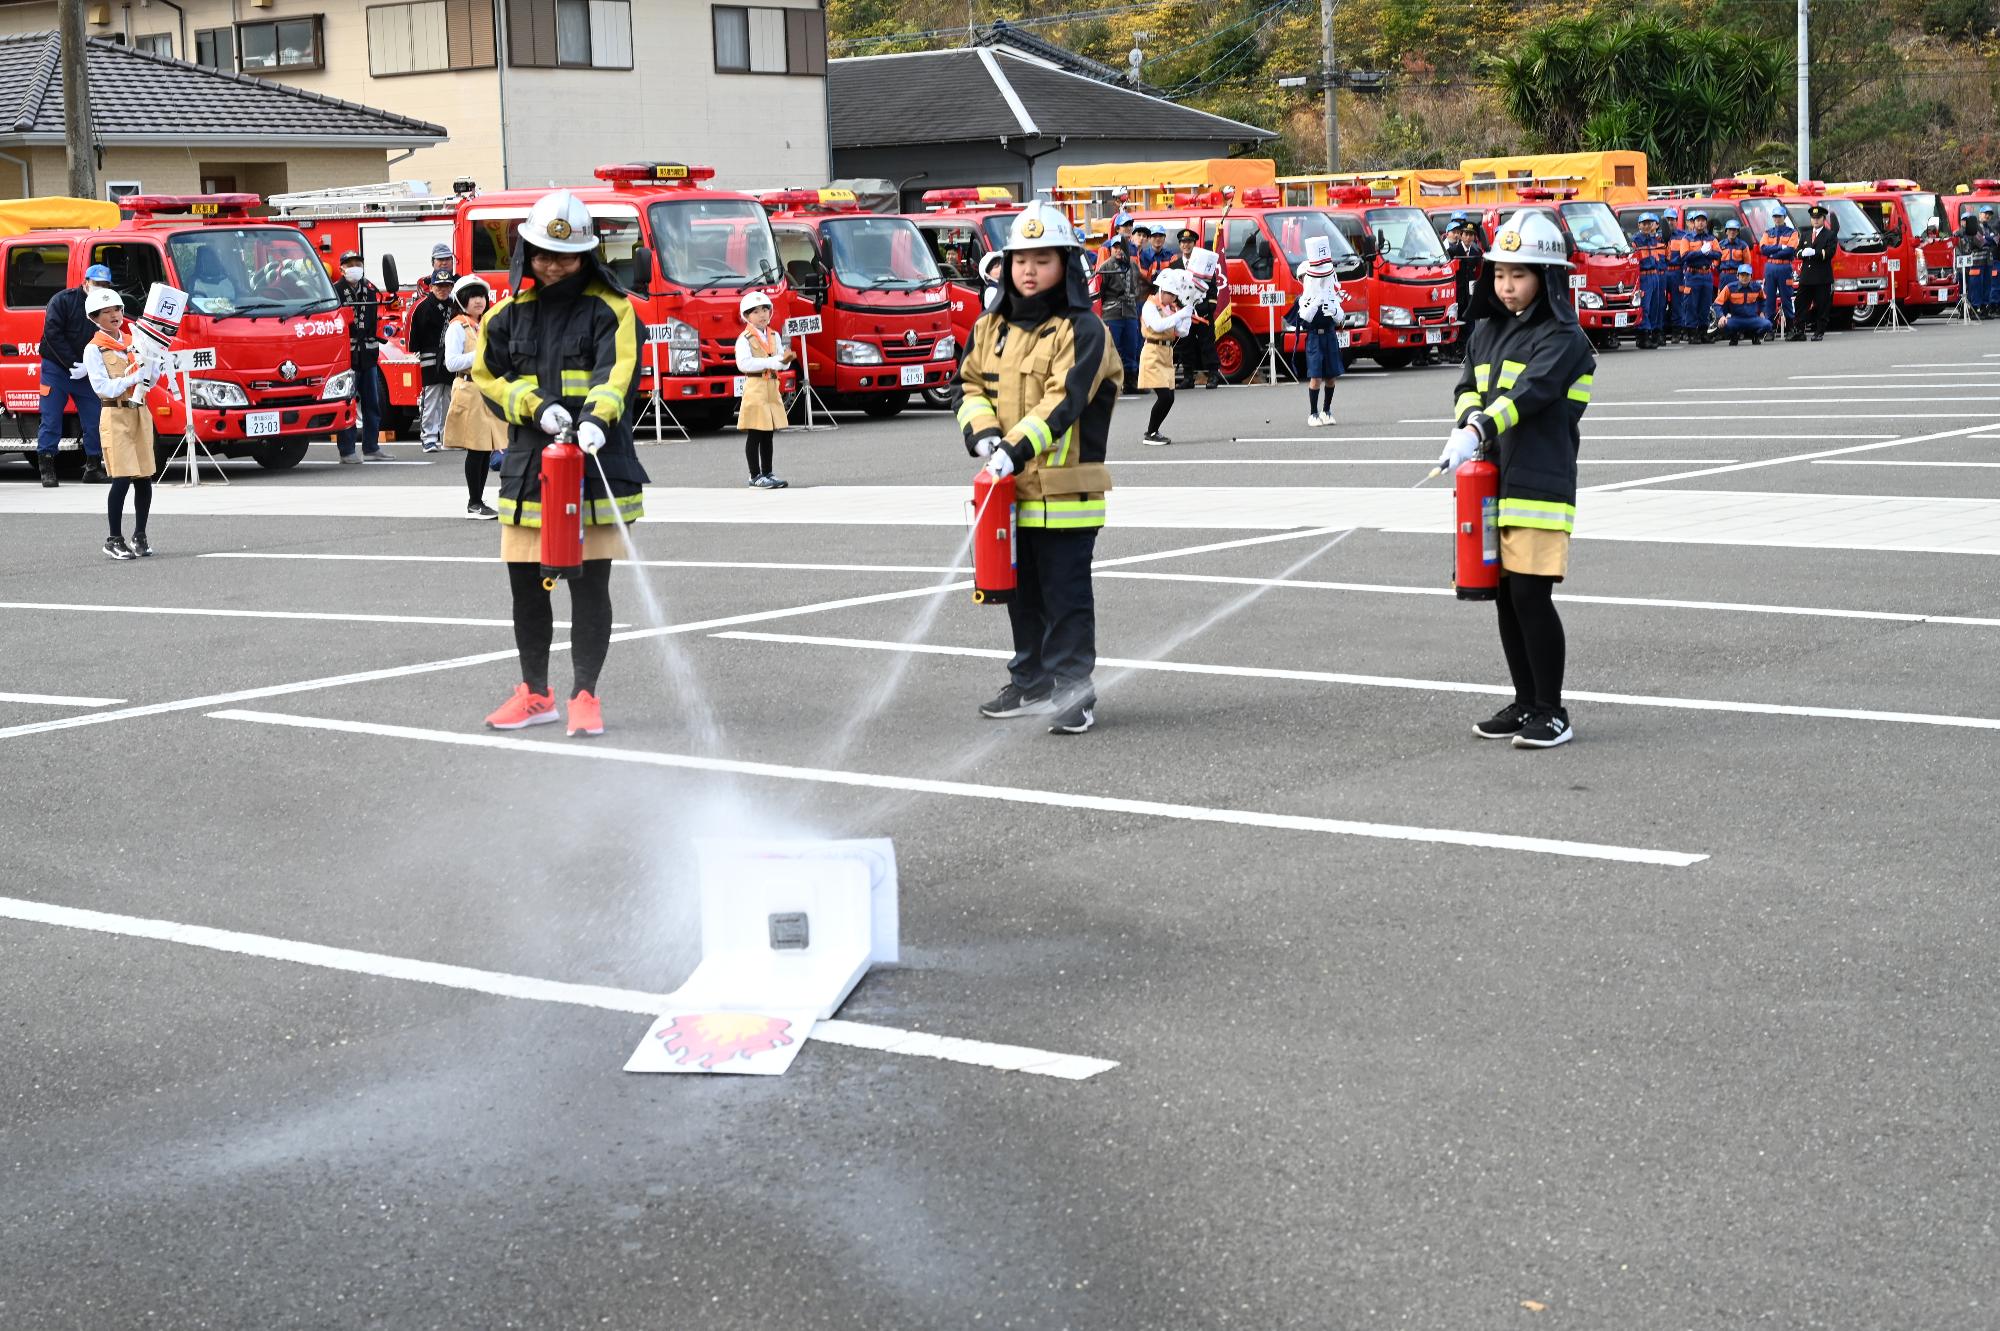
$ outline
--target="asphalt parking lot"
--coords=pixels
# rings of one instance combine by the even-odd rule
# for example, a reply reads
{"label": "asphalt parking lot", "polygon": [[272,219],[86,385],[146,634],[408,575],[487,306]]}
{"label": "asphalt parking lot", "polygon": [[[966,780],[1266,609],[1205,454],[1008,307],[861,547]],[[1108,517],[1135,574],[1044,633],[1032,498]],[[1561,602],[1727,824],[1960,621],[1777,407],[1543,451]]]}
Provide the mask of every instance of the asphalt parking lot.
{"label": "asphalt parking lot", "polygon": [[[1074,740],[974,714],[1004,679],[1005,617],[963,591],[968,462],[946,417],[923,411],[778,440],[779,493],[745,489],[735,434],[641,449],[654,481],[632,564],[616,572],[603,739],[466,742],[517,680],[493,526],[465,521],[457,457],[392,446],[400,466],[226,467],[229,484],[158,488],[149,562],[101,557],[103,491],[0,460],[0,758],[10,792],[0,945],[0,1328],[119,1328],[1492,1328],[1992,1327],[2000,1291],[2000,998],[1991,787],[2000,738],[1993,665],[2000,623],[2000,336],[1935,322],[1799,344],[1606,353],[1587,418],[1573,575],[1561,589],[1576,744],[1543,754],[1476,742],[1469,728],[1508,692],[1490,610],[1449,595],[1446,482],[1419,487],[1446,429],[1455,371],[1356,372],[1340,387],[1335,429],[1308,430],[1293,386],[1182,392],[1165,449],[1139,448],[1144,402],[1119,406],[1112,522],[1099,544],[1100,727]],[[894,838],[901,884],[902,964],[875,970],[783,1077],[642,1077],[621,1072],[657,997],[694,966],[691,843],[708,836]]]}

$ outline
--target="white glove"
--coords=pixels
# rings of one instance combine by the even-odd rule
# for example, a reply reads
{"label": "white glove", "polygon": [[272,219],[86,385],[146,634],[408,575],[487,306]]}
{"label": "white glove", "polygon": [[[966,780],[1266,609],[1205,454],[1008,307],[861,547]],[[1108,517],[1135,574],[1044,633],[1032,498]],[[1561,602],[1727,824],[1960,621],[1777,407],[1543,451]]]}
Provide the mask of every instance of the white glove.
{"label": "white glove", "polygon": [[586,418],[577,426],[577,441],[585,453],[595,455],[607,442],[603,429],[594,419]]}
{"label": "white glove", "polygon": [[544,433],[553,436],[560,434],[569,428],[574,423],[571,414],[559,403],[548,403],[538,417],[538,425]]}
{"label": "white glove", "polygon": [[1013,474],[1015,469],[1013,459],[1004,449],[994,447],[986,463],[985,470],[996,479],[1005,478]]}
{"label": "white glove", "polygon": [[1816,257],[1816,249],[1809,247],[1798,250],[1799,257],[1803,258]]}
{"label": "white glove", "polygon": [[975,439],[974,446],[976,456],[983,458],[990,458],[995,452],[996,440],[992,435]]}
{"label": "white glove", "polygon": [[1437,464],[1438,470],[1455,472],[1458,468],[1473,457],[1481,446],[1482,438],[1479,431],[1469,426],[1461,426],[1454,429],[1448,437],[1444,451]]}
{"label": "white glove", "polygon": [[69,373],[70,378],[79,380],[87,378],[88,372],[85,366],[82,362],[78,362],[70,368]]}

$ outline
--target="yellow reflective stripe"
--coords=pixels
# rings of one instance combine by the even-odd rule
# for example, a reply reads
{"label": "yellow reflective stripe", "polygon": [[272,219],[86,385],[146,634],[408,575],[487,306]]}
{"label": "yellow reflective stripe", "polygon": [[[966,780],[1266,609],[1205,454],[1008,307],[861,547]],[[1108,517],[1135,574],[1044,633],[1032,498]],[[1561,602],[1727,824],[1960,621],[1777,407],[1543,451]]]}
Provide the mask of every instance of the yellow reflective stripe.
{"label": "yellow reflective stripe", "polygon": [[1567,395],[1570,400],[1587,403],[1591,400],[1592,387],[1594,379],[1593,374],[1583,374],[1570,387]]}
{"label": "yellow reflective stripe", "polygon": [[612,384],[598,384],[584,398],[584,410],[607,422],[615,422],[623,416],[625,408],[625,394]]}
{"label": "yellow reflective stripe", "polygon": [[500,522],[526,526],[540,526],[540,504],[532,502],[521,502],[503,495],[497,500]]}
{"label": "yellow reflective stripe", "polygon": [[1497,521],[1499,526],[1542,529],[1569,533],[1574,531],[1575,505],[1558,502],[1508,498],[1499,500]]}
{"label": "yellow reflective stripe", "polygon": [[566,368],[561,371],[562,392],[564,396],[579,396],[592,388],[592,372],[587,369],[574,369]]}
{"label": "yellow reflective stripe", "polygon": [[1016,525],[1025,528],[1060,529],[1084,529],[1105,526],[1107,506],[1102,497],[1095,499],[1058,499],[1022,501],[1017,508]]}
{"label": "yellow reflective stripe", "polygon": [[1487,407],[1487,414],[1494,423],[1496,434],[1503,433],[1519,423],[1520,418],[1519,409],[1512,399],[1503,396],[1495,398]]}
{"label": "yellow reflective stripe", "polygon": [[1467,412],[1479,409],[1483,404],[1481,395],[1477,392],[1467,390],[1459,395],[1454,407],[1454,418],[1462,418]]}
{"label": "yellow reflective stripe", "polygon": [[639,360],[639,332],[637,318],[629,300],[615,295],[599,287],[598,295],[612,307],[617,319],[614,335],[614,360],[606,381],[590,394],[587,403],[595,407],[601,393],[607,395],[602,399],[611,413],[605,420],[617,420],[624,414],[626,399],[636,378]]}
{"label": "yellow reflective stripe", "polygon": [[992,402],[985,397],[967,395],[962,401],[957,413],[957,419],[961,427],[970,426],[983,416],[997,416],[996,410]]}
{"label": "yellow reflective stripe", "polygon": [[518,424],[532,424],[542,405],[537,376],[529,375],[520,377],[506,384],[505,393],[501,401],[503,413],[510,422]]}
{"label": "yellow reflective stripe", "polygon": [[1490,362],[1474,366],[1475,383],[1478,391],[1482,395],[1491,389],[1491,367]]}
{"label": "yellow reflective stripe", "polygon": [[1507,360],[1503,360],[1501,364],[1498,386],[1502,391],[1513,388],[1518,377],[1526,368],[1526,363]]}
{"label": "yellow reflective stripe", "polygon": [[1015,428],[1019,433],[1020,437],[1030,443],[1034,453],[1038,456],[1053,446],[1052,433],[1046,422],[1038,417],[1030,415],[1022,418]]}
{"label": "yellow reflective stripe", "polygon": [[1061,447],[1057,454],[1053,465],[1058,466],[1066,465],[1075,437],[1075,428],[1073,427],[1063,433],[1061,440]]}
{"label": "yellow reflective stripe", "polygon": [[644,497],[641,492],[612,499],[597,498],[591,501],[584,521],[589,525],[618,525],[621,521],[628,523],[643,517],[644,507]]}

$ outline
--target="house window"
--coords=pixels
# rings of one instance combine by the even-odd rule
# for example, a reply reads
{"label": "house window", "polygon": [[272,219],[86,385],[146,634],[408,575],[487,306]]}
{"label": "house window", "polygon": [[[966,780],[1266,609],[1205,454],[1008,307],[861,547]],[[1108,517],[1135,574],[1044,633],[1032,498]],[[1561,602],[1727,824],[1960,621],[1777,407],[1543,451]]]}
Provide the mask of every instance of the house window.
{"label": "house window", "polygon": [[826,71],[826,37],[824,12],[818,9],[792,9],[761,7],[712,6],[715,66],[716,72],[811,75],[823,76]]}
{"label": "house window", "polygon": [[138,51],[170,59],[174,57],[173,35],[169,33],[136,35],[133,40],[133,48]]}
{"label": "house window", "polygon": [[633,69],[630,0],[508,0],[509,63],[520,67]]}
{"label": "house window", "polygon": [[302,18],[237,24],[235,30],[241,70],[324,69],[321,35],[322,16],[315,15]]}
{"label": "house window", "polygon": [[235,70],[233,30],[229,28],[199,30],[194,34],[195,46],[195,63],[202,66],[223,70]]}
{"label": "house window", "polygon": [[370,73],[376,77],[436,71],[490,68],[495,64],[496,47],[493,0],[418,0],[414,3],[385,4],[367,9]]}

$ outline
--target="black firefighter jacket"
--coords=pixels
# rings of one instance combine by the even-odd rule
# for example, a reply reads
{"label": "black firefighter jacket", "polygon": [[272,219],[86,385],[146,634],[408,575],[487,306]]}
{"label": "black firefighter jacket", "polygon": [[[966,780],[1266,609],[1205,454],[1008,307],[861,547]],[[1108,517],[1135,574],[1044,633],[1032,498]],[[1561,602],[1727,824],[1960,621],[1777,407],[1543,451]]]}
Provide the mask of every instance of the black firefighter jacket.
{"label": "black firefighter jacket", "polygon": [[1556,289],[1564,274],[1544,268],[1541,294],[1526,312],[1515,316],[1494,297],[1490,265],[1483,273],[1470,305],[1476,324],[1457,389],[1454,418],[1461,426],[1476,414],[1488,445],[1496,445],[1501,475],[1498,525],[1573,532],[1581,419],[1590,399],[1596,356],[1567,301]]}

